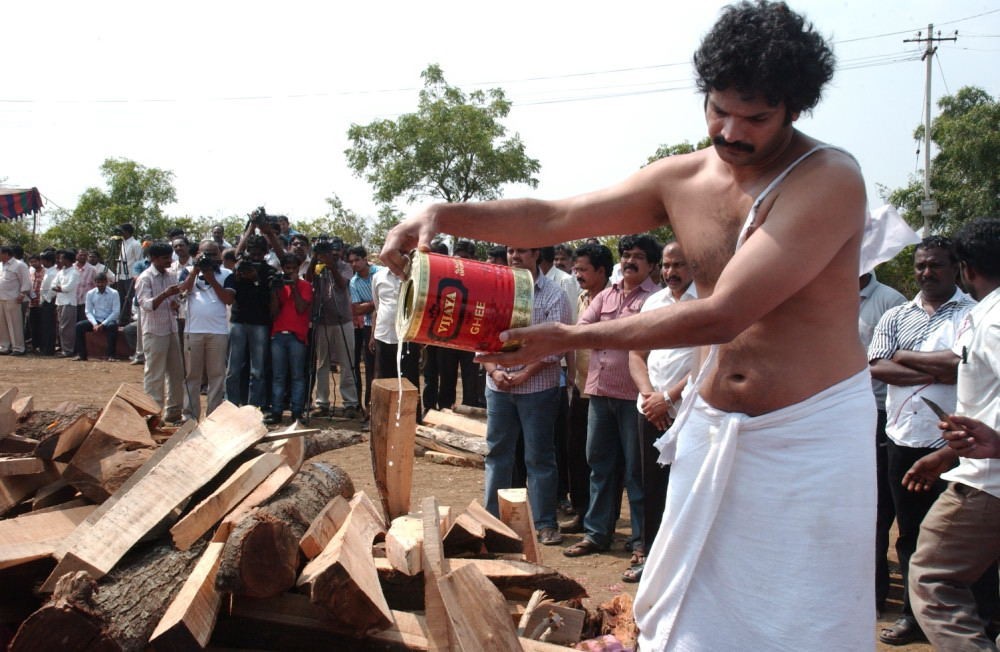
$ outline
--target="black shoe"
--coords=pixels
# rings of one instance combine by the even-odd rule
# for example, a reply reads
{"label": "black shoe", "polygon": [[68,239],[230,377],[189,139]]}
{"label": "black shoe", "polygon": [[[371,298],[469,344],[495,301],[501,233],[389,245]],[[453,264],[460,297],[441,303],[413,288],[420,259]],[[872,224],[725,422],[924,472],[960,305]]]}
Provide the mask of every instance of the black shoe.
{"label": "black shoe", "polygon": [[903,615],[890,627],[882,628],[878,638],[883,643],[896,646],[905,645],[912,642],[920,640],[926,640],[924,634],[915,620],[912,616]]}
{"label": "black shoe", "polygon": [[263,423],[266,425],[274,425],[281,424],[282,419],[280,414],[269,414],[263,418]]}

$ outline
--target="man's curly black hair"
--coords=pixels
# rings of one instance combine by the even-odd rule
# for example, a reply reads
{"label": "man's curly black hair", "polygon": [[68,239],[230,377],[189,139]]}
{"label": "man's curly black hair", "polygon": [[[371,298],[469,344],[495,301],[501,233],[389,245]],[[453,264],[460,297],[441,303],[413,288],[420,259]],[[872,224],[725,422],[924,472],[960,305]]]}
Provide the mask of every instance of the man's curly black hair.
{"label": "man's curly black hair", "polygon": [[835,57],[825,40],[803,17],[790,10],[785,3],[762,0],[753,3],[744,1],[725,8],[721,17],[704,39],[694,56],[698,89],[705,94],[713,90],[724,91],[732,87],[741,92],[761,94],[772,107],[783,101],[791,114],[807,111],[818,103],[823,86],[833,77]]}

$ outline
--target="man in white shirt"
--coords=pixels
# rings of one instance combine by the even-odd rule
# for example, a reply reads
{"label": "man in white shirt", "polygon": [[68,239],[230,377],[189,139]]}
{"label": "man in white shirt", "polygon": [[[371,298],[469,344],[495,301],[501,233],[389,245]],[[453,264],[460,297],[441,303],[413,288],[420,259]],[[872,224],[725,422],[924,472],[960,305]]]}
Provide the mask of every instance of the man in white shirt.
{"label": "man in white shirt", "polygon": [[[945,484],[940,482],[927,493],[908,492],[902,485],[903,475],[918,460],[944,445],[937,427],[938,417],[920,398],[929,398],[947,410],[955,409],[955,380],[959,359],[952,351],[960,324],[975,302],[956,287],[958,264],[950,239],[932,235],[918,244],[914,256],[914,271],[921,291],[912,301],[887,311],[878,322],[868,352],[872,378],[887,383],[887,437],[888,482],[892,495],[898,530],[896,545],[904,587],[908,585],[909,561],[917,545],[920,523]],[[882,629],[878,637],[883,643],[901,645],[920,638],[921,634],[911,609],[908,594],[904,594],[901,616],[892,626]]]}
{"label": "man in white shirt", "polygon": [[225,280],[232,273],[221,266],[221,253],[217,244],[212,240],[202,240],[193,268],[181,284],[181,291],[186,294],[186,316],[184,338],[184,349],[186,365],[184,419],[200,419],[201,411],[200,390],[203,378],[207,377],[208,385],[206,414],[211,414],[221,403],[224,397],[229,331],[228,317],[226,307],[234,302],[235,292],[224,287]]}
{"label": "man in white shirt", "polygon": [[[372,335],[367,345],[375,351],[375,378],[397,378],[397,349],[399,341],[396,331],[396,320],[401,279],[390,271],[388,267],[379,267],[372,276],[371,286],[374,309],[372,313]],[[418,391],[418,402],[420,398],[420,346],[412,342],[402,342],[400,371],[402,376],[410,381]],[[418,420],[423,411],[418,404]]]}
{"label": "man in white shirt", "polygon": [[123,276],[117,280],[120,281],[133,278],[133,269],[136,264],[143,260],[143,252],[142,245],[134,236],[134,226],[129,223],[123,223],[118,227],[122,237],[120,254],[124,254],[125,264],[121,269]]}
{"label": "man in white shirt", "polygon": [[60,356],[65,358],[72,357],[75,346],[75,326],[77,322],[77,286],[79,282],[79,274],[75,264],[75,251],[61,251],[60,256],[62,266],[52,284],[52,291],[56,293],[55,301],[58,317],[58,328],[61,351]]}
{"label": "man in white shirt", "polygon": [[[629,352],[629,366],[632,377],[639,391],[636,403],[639,411],[640,458],[643,490],[644,524],[642,535],[643,550],[650,550],[659,527],[664,507],[670,467],[657,464],[658,452],[652,444],[671,424],[676,416],[676,405],[680,404],[682,389],[695,363],[696,347],[646,351],[635,350]],[[661,278],[666,286],[648,298],[642,307],[641,312],[697,298],[692,273],[680,246],[675,240],[664,245],[661,262]],[[621,576],[626,583],[640,580],[645,560],[640,558]]]}
{"label": "man in white shirt", "polygon": [[14,257],[14,250],[8,246],[2,246],[0,250],[0,355],[13,355],[20,356],[25,354],[24,325],[22,303],[28,300],[31,289],[31,279],[27,264]]}
{"label": "man in white shirt", "polygon": [[965,224],[954,237],[964,285],[979,302],[969,313],[953,349],[958,358],[956,419],[948,419],[950,445],[917,463],[905,481],[917,490],[926,490],[943,470],[950,468],[959,452],[963,456],[958,466],[940,476],[951,484],[940,494],[921,524],[917,550],[910,560],[910,597],[917,620],[936,650],[997,650],[994,640],[986,635],[980,595],[976,594],[976,585],[983,583],[981,578],[997,579],[996,563],[1000,555],[1000,460],[987,458],[991,453],[974,444],[978,442],[960,431],[970,428],[981,430],[1000,428],[1000,219],[981,219]]}

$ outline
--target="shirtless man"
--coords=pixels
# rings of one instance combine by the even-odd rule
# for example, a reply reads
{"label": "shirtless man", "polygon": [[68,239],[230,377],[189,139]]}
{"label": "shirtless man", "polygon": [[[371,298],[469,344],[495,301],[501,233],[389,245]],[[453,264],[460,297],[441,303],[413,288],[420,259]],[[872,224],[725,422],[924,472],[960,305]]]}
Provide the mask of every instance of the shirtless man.
{"label": "shirtless man", "polygon": [[[381,255],[390,267],[401,268],[404,252],[428,244],[438,232],[529,246],[603,234],[612,222],[616,232],[641,232],[669,223],[687,254],[700,298],[622,319],[577,326],[547,324],[509,331],[505,337],[524,341],[517,352],[482,357],[484,361],[511,364],[568,349],[613,347],[634,350],[715,345],[661,450],[661,462],[674,461],[661,530],[649,555],[635,605],[642,649],[826,649],[853,650],[874,648],[874,601],[869,588],[874,569],[874,405],[864,352],[857,336],[857,280],[866,201],[861,171],[853,158],[794,129],[794,121],[818,102],[822,87],[832,76],[834,58],[821,36],[781,2],[731,5],[706,37],[694,58],[712,148],[660,160],[607,189],[560,201],[516,200],[431,206],[394,228]],[[818,616],[804,621],[797,616],[804,606]]]}

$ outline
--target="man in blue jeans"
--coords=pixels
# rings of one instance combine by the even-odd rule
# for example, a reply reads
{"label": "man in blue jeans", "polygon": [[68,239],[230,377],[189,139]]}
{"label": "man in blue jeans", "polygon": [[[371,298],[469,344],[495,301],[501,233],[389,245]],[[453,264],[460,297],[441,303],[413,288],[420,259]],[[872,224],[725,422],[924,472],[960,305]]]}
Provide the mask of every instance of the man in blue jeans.
{"label": "man in blue jeans", "polygon": [[[267,351],[269,346],[271,317],[270,312],[271,281],[274,269],[264,261],[265,250],[260,241],[255,241],[247,246],[247,252],[238,262],[234,272],[225,280],[225,287],[236,293],[230,312],[230,337],[225,392],[227,400],[237,405],[249,404],[263,409],[267,401],[265,370]],[[245,373],[248,362],[249,374]]]}
{"label": "man in blue jeans", "polygon": [[306,400],[307,368],[307,346],[311,306],[313,294],[311,284],[299,278],[300,261],[294,254],[286,253],[281,258],[283,276],[275,277],[271,299],[271,309],[274,319],[271,330],[272,382],[272,412],[263,420],[267,424],[280,424],[286,386],[290,375],[291,385],[291,414],[293,422],[302,418]]}
{"label": "man in blue jeans", "polygon": [[[550,355],[527,364],[507,367],[490,364],[485,365],[487,376],[487,443],[489,448],[485,461],[485,501],[487,510],[499,517],[497,490],[511,488],[518,437],[523,433],[528,496],[540,542],[546,545],[560,544],[562,540],[556,521],[558,473],[556,459],[554,424],[557,413],[561,355]],[[570,324],[571,312],[565,294],[560,287],[539,273],[537,265],[539,250],[508,248],[509,266],[528,270],[534,278],[533,324],[556,321]]]}

